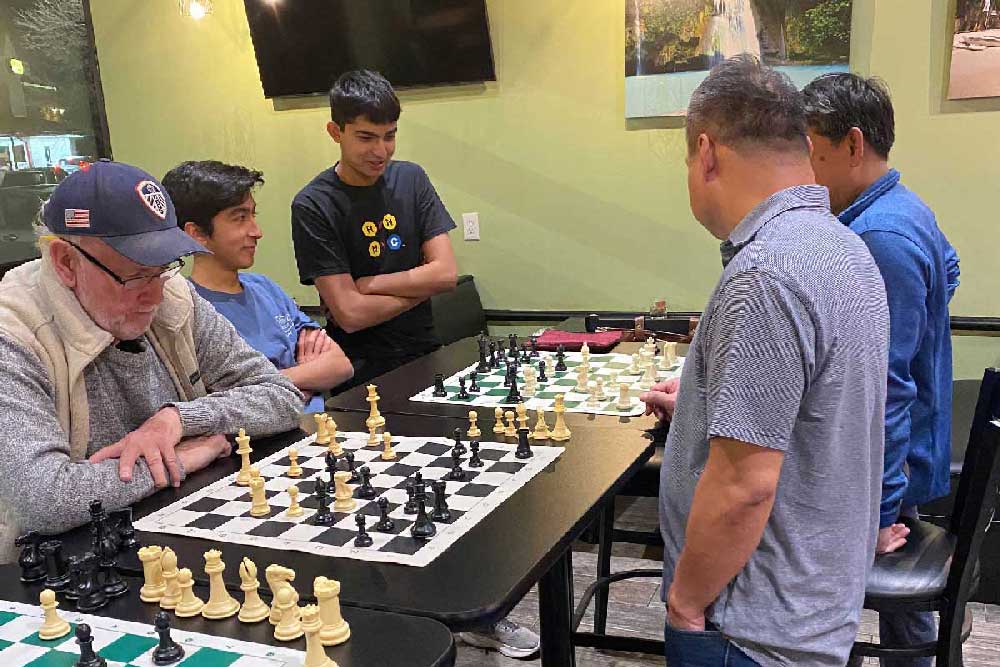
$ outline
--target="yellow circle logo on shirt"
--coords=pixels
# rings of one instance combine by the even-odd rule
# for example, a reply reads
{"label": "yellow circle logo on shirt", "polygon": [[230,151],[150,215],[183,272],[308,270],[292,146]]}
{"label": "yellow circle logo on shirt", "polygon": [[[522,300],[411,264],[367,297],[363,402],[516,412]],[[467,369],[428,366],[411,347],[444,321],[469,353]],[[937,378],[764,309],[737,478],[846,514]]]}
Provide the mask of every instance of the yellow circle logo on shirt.
{"label": "yellow circle logo on shirt", "polygon": [[371,257],[376,258],[380,256],[381,252],[381,244],[377,241],[372,241],[369,246],[369,253]]}
{"label": "yellow circle logo on shirt", "polygon": [[383,218],[382,223],[385,229],[391,231],[395,229],[397,224],[396,218],[391,214],[386,214]]}
{"label": "yellow circle logo on shirt", "polygon": [[375,237],[377,233],[378,229],[375,223],[371,221],[365,221],[362,226],[362,230],[363,234],[367,237]]}

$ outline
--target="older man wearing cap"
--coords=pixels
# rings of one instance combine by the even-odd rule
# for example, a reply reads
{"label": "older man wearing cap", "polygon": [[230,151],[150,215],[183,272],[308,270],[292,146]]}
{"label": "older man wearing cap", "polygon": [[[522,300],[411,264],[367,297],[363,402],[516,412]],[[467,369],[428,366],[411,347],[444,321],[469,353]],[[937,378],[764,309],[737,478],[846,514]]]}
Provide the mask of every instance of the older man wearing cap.
{"label": "older man wearing cap", "polygon": [[171,483],[176,487],[187,475],[230,453],[225,435],[244,427],[250,435],[266,435],[295,427],[303,396],[267,359],[249,347],[232,327],[178,275],[184,256],[207,251],[177,227],[173,205],[159,183],[147,173],[125,164],[101,161],[70,176],[58,186],[42,210],[41,258],[8,272],[0,287],[0,433],[0,563],[12,560],[14,537],[21,531],[60,532],[87,522],[89,501],[100,498],[109,509],[124,507]]}

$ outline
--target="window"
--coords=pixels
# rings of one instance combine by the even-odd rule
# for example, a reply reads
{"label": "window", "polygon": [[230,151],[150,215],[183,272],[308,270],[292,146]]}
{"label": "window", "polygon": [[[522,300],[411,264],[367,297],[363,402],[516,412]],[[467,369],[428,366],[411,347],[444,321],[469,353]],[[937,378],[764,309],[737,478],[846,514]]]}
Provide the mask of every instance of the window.
{"label": "window", "polygon": [[5,0],[0,6],[0,271],[37,256],[32,225],[40,205],[63,178],[101,157],[111,157],[88,0]]}

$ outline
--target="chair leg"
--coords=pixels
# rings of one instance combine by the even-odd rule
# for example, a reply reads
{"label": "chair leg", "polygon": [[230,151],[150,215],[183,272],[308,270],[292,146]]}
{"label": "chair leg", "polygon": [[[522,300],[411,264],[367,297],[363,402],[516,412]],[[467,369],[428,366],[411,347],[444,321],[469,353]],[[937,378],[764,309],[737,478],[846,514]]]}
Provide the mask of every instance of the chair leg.
{"label": "chair leg", "polygon": [[963,667],[964,663],[962,645],[963,624],[966,616],[966,606],[962,605],[957,608],[949,604],[940,612],[937,655],[935,663],[937,667]]}
{"label": "chair leg", "polygon": [[[605,506],[601,512],[599,529],[597,574],[598,580],[610,576],[612,547],[614,542],[614,497]],[[595,596],[594,627],[595,634],[605,634],[610,586],[597,588]]]}

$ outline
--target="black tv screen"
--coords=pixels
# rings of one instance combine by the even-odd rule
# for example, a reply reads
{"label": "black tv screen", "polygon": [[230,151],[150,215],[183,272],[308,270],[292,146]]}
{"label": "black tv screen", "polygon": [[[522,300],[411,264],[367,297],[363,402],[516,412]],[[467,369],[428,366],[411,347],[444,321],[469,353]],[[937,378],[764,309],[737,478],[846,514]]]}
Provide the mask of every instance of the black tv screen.
{"label": "black tv screen", "polygon": [[379,71],[396,87],[407,87],[476,82],[496,79],[489,32],[485,0],[244,0],[265,97],[326,93],[340,74],[353,69],[365,68]]}

